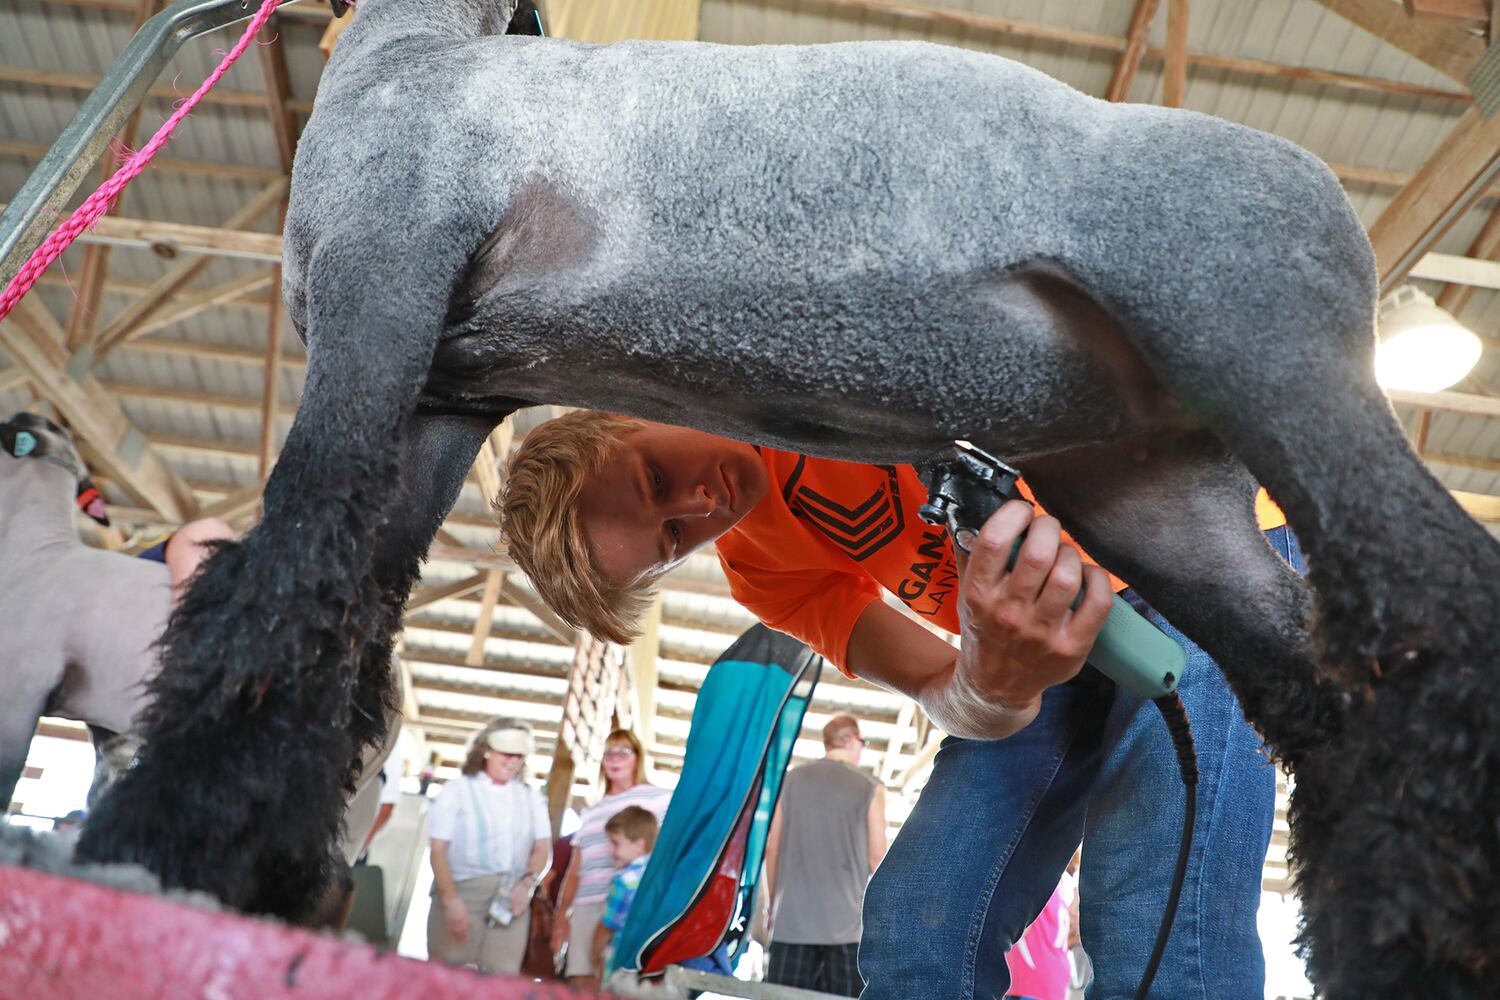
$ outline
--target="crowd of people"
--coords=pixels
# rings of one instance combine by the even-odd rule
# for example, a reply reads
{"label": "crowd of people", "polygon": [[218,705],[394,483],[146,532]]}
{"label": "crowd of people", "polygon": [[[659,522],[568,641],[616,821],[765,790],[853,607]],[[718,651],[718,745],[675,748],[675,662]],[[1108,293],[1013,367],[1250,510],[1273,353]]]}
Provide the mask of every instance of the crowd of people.
{"label": "crowd of people", "polygon": [[[1152,712],[1085,664],[1115,590],[1187,651],[1190,663],[1181,685],[1206,766],[1189,879],[1198,887],[1179,917],[1199,938],[1164,965],[1157,984],[1167,994],[1197,997],[1209,981],[1220,996],[1258,996],[1264,973],[1254,915],[1273,808],[1274,777],[1219,670],[1196,646],[1079,551],[1054,520],[1023,503],[1008,503],[981,530],[967,559],[915,515],[925,491],[911,467],[857,465],[774,451],[678,427],[579,410],[532,430],[510,468],[500,506],[508,549],[555,613],[598,636],[626,643],[655,583],[693,550],[714,543],[736,599],[766,624],[801,639],[843,671],[913,697],[949,736],[902,837],[886,852],[884,790],[857,766],[863,741],[854,718],[835,717],[824,732],[826,757],[791,770],[767,840],[765,888],[770,903],[769,980],[847,996],[949,995],[964,990],[1052,1000],[1080,928],[1067,860],[1087,833],[1093,874],[1089,896],[1109,992],[1131,992],[1140,965],[1121,950],[1153,935],[1165,894],[1154,845],[1175,841],[1177,817],[1155,806],[1151,788],[1176,787],[1174,756]],[[500,718],[479,733],[457,779],[442,788],[429,815],[434,901],[428,923],[431,956],[495,971],[517,971],[525,958],[534,895],[546,884],[553,903],[547,945],[573,986],[598,989],[610,938],[620,927],[671,793],[647,781],[645,751],[630,731],[616,730],[605,743],[598,801],[584,808],[564,868],[550,872],[554,847],[547,805],[520,777],[532,739],[526,722]],[[893,528],[856,553],[829,514],[877,501],[905,509]],[[167,561],[178,589],[226,525],[193,524],[144,557]],[[1278,510],[1263,498],[1257,509],[1269,543],[1295,568],[1301,555]],[[883,594],[897,595],[915,616],[960,638],[950,645],[893,608]],[[1232,828],[1212,822],[1226,802],[1240,819]],[[436,774],[431,761],[421,774],[424,791]]]}
{"label": "crowd of people", "polygon": [[[647,781],[644,750],[633,733],[618,729],[607,738],[600,775],[603,796],[583,809],[579,828],[554,847],[545,800],[524,779],[525,760],[533,748],[530,724],[504,717],[490,722],[474,737],[457,779],[442,785],[429,805],[427,828],[433,877],[432,902],[427,925],[430,958],[493,972],[517,973],[524,968],[535,895],[552,918],[547,948],[555,970],[576,987],[598,989],[650,858],[671,792]],[[769,829],[762,886],[768,920],[760,937],[768,947],[765,982],[856,998],[865,986],[857,965],[865,887],[886,854],[888,826],[884,787],[860,762],[866,743],[856,718],[838,714],[823,727],[824,757],[789,769]],[[1014,987],[1007,996],[1037,1000],[1066,1000],[1075,973],[1076,899],[1070,875],[1061,882],[1038,917],[1005,957]]]}

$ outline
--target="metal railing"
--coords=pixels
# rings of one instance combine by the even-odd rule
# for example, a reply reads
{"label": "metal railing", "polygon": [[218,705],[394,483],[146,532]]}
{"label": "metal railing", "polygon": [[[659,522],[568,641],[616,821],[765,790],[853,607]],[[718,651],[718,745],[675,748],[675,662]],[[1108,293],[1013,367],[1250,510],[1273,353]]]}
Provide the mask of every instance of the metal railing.
{"label": "metal railing", "polygon": [[149,19],[132,38],[0,216],[0,288],[5,288],[62,215],[61,211],[99,161],[110,140],[142,102],[163,69],[183,43],[220,28],[251,18],[261,5],[247,0],[181,0]]}

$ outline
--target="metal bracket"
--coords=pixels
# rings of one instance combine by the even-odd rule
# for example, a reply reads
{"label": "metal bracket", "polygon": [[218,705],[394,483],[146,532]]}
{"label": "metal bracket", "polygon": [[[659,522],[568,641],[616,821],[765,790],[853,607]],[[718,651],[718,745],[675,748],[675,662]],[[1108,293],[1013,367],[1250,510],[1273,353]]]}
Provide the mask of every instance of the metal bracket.
{"label": "metal bracket", "polygon": [[58,220],[67,203],[102,156],[110,140],[141,103],[163,69],[184,42],[239,21],[248,20],[259,6],[244,0],[181,0],[149,19],[132,38],[0,216],[0,288],[6,288]]}

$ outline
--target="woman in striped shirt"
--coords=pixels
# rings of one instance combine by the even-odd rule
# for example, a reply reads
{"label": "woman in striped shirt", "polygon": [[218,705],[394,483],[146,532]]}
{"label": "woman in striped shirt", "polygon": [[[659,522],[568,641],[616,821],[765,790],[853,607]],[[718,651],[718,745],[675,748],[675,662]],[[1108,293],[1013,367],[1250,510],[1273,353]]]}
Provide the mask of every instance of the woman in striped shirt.
{"label": "woman in striped shirt", "polygon": [[600,971],[593,967],[590,954],[594,933],[602,916],[608,887],[615,870],[609,839],[603,827],[614,815],[629,806],[642,806],[661,820],[670,802],[670,791],[647,782],[644,752],[636,736],[627,730],[616,730],[607,737],[600,775],[607,794],[582,813],[581,825],[574,838],[574,849],[561,892],[551,943],[554,954],[567,942],[568,950],[566,973],[570,984],[581,989],[599,989]]}

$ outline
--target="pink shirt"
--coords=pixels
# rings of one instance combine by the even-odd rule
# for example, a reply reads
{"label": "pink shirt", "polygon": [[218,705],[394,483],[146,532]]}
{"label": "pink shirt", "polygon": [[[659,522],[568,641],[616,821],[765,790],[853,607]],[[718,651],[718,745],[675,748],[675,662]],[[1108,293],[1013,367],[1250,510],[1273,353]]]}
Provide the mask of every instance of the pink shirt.
{"label": "pink shirt", "polygon": [[603,828],[610,818],[628,806],[640,806],[652,812],[660,822],[670,802],[671,790],[643,782],[623,792],[605,796],[582,812],[580,829],[574,834],[573,845],[579,857],[579,880],[573,903],[595,903],[604,901],[616,869],[613,861],[609,840]]}
{"label": "pink shirt", "polygon": [[1061,884],[1053,893],[1043,910],[1007,954],[1006,958],[1011,977],[1011,985],[1007,995],[1042,1000],[1067,1000],[1071,971],[1068,954],[1069,916],[1067,899]]}

